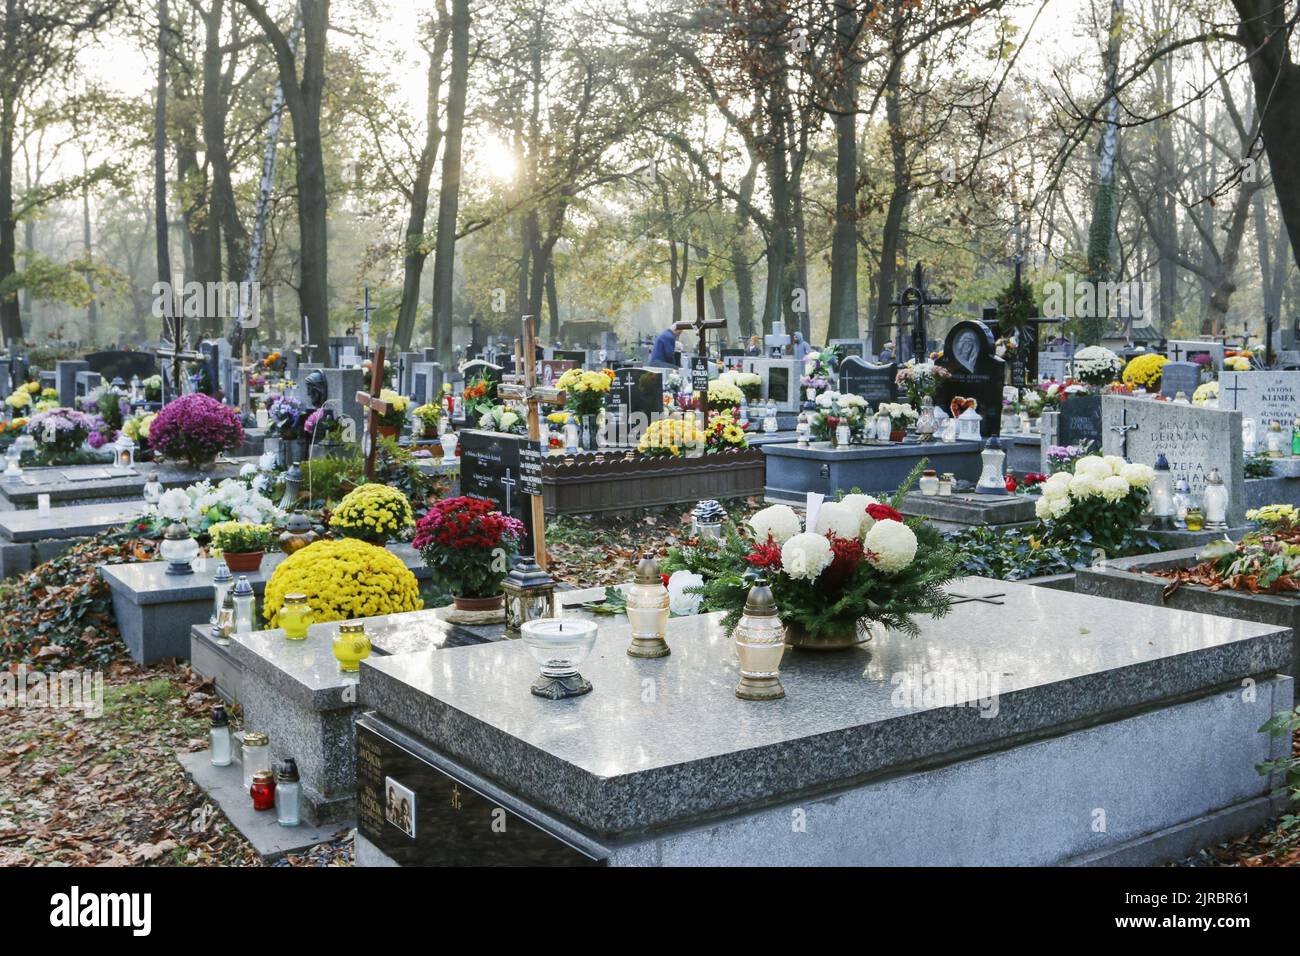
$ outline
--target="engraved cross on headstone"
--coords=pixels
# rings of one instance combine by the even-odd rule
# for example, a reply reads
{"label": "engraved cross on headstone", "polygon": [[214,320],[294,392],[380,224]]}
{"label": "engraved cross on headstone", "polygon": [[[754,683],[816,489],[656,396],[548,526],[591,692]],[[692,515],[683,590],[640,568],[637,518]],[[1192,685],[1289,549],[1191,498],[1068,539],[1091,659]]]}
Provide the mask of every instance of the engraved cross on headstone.
{"label": "engraved cross on headstone", "polygon": [[507,468],[504,476],[501,480],[501,484],[505,489],[505,511],[507,515],[510,514],[512,507],[512,495],[514,487],[519,483],[511,474],[511,469]]}
{"label": "engraved cross on headstone", "polygon": [[1242,387],[1239,379],[1234,377],[1232,384],[1224,389],[1224,391],[1232,393],[1232,407],[1235,411],[1239,406],[1238,392],[1247,390]]}

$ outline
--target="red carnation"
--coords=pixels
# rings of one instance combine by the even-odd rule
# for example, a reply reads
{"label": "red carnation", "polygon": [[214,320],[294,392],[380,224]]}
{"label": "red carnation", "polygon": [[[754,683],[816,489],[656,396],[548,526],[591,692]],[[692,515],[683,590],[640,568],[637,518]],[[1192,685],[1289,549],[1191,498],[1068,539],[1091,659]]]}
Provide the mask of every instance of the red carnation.
{"label": "red carnation", "polygon": [[885,504],[876,503],[868,505],[866,510],[868,515],[873,519],[877,521],[884,520],[891,520],[902,522],[904,519],[902,514],[890,506]]}

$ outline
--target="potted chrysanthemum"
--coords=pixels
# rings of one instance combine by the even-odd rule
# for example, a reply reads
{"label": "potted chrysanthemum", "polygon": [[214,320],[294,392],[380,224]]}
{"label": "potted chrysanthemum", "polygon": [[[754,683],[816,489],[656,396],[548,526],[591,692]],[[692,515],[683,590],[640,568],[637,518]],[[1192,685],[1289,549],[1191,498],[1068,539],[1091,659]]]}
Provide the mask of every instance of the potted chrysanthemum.
{"label": "potted chrysanthemum", "polygon": [[463,611],[495,611],[504,606],[502,584],[524,535],[523,522],[497,511],[492,501],[471,496],[460,496],[435,502],[428,512],[417,524],[413,545],[418,550],[440,584],[454,596],[456,609]]}
{"label": "potted chrysanthemum", "polygon": [[239,447],[245,437],[238,410],[227,406],[200,392],[179,397],[164,406],[152,423],[149,434],[150,443],[157,453],[169,459],[186,461],[193,468],[210,468],[219,454]]}
{"label": "potted chrysanthemum", "polygon": [[343,535],[381,545],[407,531],[414,525],[413,511],[407,497],[400,489],[373,482],[360,485],[345,496],[331,515],[329,526]]}
{"label": "potted chrysanthemum", "polygon": [[271,525],[240,521],[228,521],[214,524],[208,529],[213,549],[219,550],[230,571],[241,573],[255,572],[260,568],[264,554],[272,545],[274,540]]}

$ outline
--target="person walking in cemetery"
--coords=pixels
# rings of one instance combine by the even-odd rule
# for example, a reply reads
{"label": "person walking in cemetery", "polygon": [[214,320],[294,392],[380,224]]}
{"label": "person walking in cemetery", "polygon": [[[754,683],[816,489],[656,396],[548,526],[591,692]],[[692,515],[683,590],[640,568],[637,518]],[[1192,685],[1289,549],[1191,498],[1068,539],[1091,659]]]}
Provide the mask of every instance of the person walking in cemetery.
{"label": "person walking in cemetery", "polygon": [[677,367],[676,350],[678,331],[673,326],[669,326],[656,337],[648,363],[652,367],[664,367],[673,368]]}

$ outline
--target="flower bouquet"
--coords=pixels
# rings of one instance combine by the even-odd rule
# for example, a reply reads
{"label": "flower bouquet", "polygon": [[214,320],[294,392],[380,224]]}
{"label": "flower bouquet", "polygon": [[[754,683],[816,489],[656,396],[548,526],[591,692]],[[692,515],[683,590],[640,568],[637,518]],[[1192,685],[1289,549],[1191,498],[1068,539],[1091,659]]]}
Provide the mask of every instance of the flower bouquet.
{"label": "flower bouquet", "polygon": [[302,402],[294,396],[280,394],[272,398],[266,407],[271,425],[278,432],[280,439],[288,441],[300,440],[309,436],[311,432],[306,426],[308,413]]}
{"label": "flower bouquet", "polygon": [[163,384],[161,374],[156,374],[143,379],[142,385],[146,402],[160,402],[162,398],[162,390]]}
{"label": "flower bouquet", "polygon": [[339,441],[343,433],[343,424],[331,409],[326,405],[310,413],[303,423],[303,432],[309,441],[334,442]]}
{"label": "flower bouquet", "polygon": [[184,488],[169,489],[162,494],[157,506],[146,510],[145,515],[158,528],[173,521],[183,522],[194,535],[206,534],[213,525],[224,522],[237,521],[253,524],[280,524],[284,515],[271,500],[254,490],[242,480],[229,478],[214,486],[208,481],[199,482]]}
{"label": "flower bouquet", "polygon": [[912,426],[919,418],[919,414],[912,405],[905,403],[882,403],[877,408],[877,413],[884,413],[889,416],[891,423],[891,441],[898,442],[902,441],[908,428]]}
{"label": "flower bouquet", "polygon": [[528,426],[526,409],[521,405],[494,405],[481,415],[478,423],[481,430],[516,434],[526,434]]}
{"label": "flower bouquet", "polygon": [[737,370],[732,370],[719,375],[719,380],[726,379],[736,386],[744,395],[747,401],[752,402],[757,400],[761,393],[761,376],[756,373]]}
{"label": "flower bouquet", "polygon": [[815,400],[817,396],[826,391],[835,379],[835,367],[836,355],[834,349],[829,348],[818,352],[811,352],[804,358],[804,371],[801,382],[808,400]]}
{"label": "flower bouquet", "polygon": [[238,448],[243,442],[244,432],[238,411],[200,393],[193,393],[179,397],[165,405],[154,420],[150,428],[150,445],[160,454],[170,459],[187,461],[192,467],[199,467],[212,462],[222,452]]}
{"label": "flower bouquet", "polygon": [[851,438],[861,440],[864,436],[864,428],[868,418],[868,405],[865,399],[850,393],[841,393],[834,391],[824,391],[815,398],[817,409],[810,422],[810,430],[814,439],[820,441],[833,441],[836,429],[840,423],[847,423],[850,428]]}
{"label": "flower bouquet", "polygon": [[736,449],[742,449],[748,446],[745,430],[745,425],[740,422],[738,409],[734,409],[711,417],[705,431],[706,453],[713,453]]}
{"label": "flower bouquet", "polygon": [[521,521],[499,512],[491,501],[468,495],[437,501],[417,524],[413,543],[442,586],[456,597],[458,606],[465,610],[489,610],[493,607],[474,607],[472,602],[486,600],[493,606],[501,606],[502,584],[526,530]]}
{"label": "flower bouquet", "polygon": [[1147,465],[1129,463],[1117,456],[1087,455],[1074,461],[1072,469],[1054,472],[1041,486],[1041,495],[1035,504],[1035,514],[1046,527],[1043,537],[1050,542],[1089,542],[1113,558],[1152,544],[1142,528],[1154,471]]}
{"label": "flower bouquet", "polygon": [[60,407],[32,415],[27,421],[26,430],[37,441],[40,458],[48,461],[60,455],[70,454],[80,449],[98,424],[97,419],[74,409]]}
{"label": "flower bouquet", "polygon": [[433,438],[437,437],[440,422],[443,416],[443,409],[441,405],[435,402],[430,402],[415,408],[412,414],[421,427],[424,438]]}
{"label": "flower bouquet", "polygon": [[109,385],[102,385],[82,400],[82,410],[90,415],[98,415],[113,432],[120,430],[130,410],[129,400]]}
{"label": "flower bouquet", "polygon": [[398,557],[385,549],[359,540],[319,540],[295,552],[277,566],[266,586],[263,613],[268,627],[279,627],[278,616],[286,594],[301,593],[310,596],[314,623],[321,623],[419,610],[423,607],[416,578]]}
{"label": "flower bouquet", "polygon": [[147,412],[132,415],[123,422],[122,432],[130,438],[142,449],[148,447],[151,427],[157,413]]}
{"label": "flower bouquet", "polygon": [[1084,384],[1096,388],[1104,387],[1118,379],[1124,368],[1124,362],[1115,352],[1101,346],[1087,346],[1074,353],[1073,360],[1074,377]]}
{"label": "flower bouquet", "polygon": [[564,407],[578,416],[589,416],[597,414],[603,405],[604,397],[609,393],[614,376],[613,371],[608,369],[590,371],[579,368],[571,368],[563,373],[556,382],[556,387],[565,393]]}
{"label": "flower bouquet", "polygon": [[697,428],[693,416],[689,415],[683,418],[661,418],[651,423],[641,437],[637,449],[639,453],[653,457],[680,457],[689,453],[702,453],[707,443],[707,436]]}
{"label": "flower bouquet", "polygon": [[346,537],[356,538],[376,544],[384,544],[391,538],[399,536],[414,525],[414,517],[408,497],[400,490],[378,483],[368,483],[359,486],[345,496],[331,515],[329,526]]}
{"label": "flower bouquet", "polygon": [[13,392],[4,399],[5,404],[14,412],[29,410],[36,398],[41,392],[41,387],[37,381],[29,381],[19,385]]}
{"label": "flower bouquet", "polygon": [[[950,601],[944,588],[953,578],[958,556],[924,520],[905,521],[892,504],[882,503],[867,495],[854,494],[820,505],[812,529],[801,531],[798,515],[786,505],[775,505],[754,513],[745,529],[730,528],[722,546],[698,552],[709,556],[696,571],[704,576],[702,611],[725,610],[724,626],[732,630],[740,619],[749,588],[757,577],[766,578],[775,596],[780,617],[787,630],[787,643],[804,649],[833,650],[856,646],[864,630],[876,625],[914,635],[919,632],[914,615],[946,615]],[[908,490],[919,472],[914,472],[898,494]]]}
{"label": "flower bouquet", "polygon": [[740,387],[727,377],[720,377],[709,381],[707,389],[707,401],[709,410],[719,412],[738,407],[745,396]]}
{"label": "flower bouquet", "polygon": [[900,368],[896,376],[896,385],[905,391],[908,404],[915,408],[921,407],[926,396],[933,400],[943,382],[951,377],[951,373],[946,369],[931,362],[918,363],[913,359]]}
{"label": "flower bouquet", "polygon": [[1205,407],[1218,407],[1219,395],[1219,384],[1217,379],[1198,385],[1192,397],[1193,404]]}
{"label": "flower bouquet", "polygon": [[380,434],[389,437],[395,437],[405,422],[407,413],[411,403],[409,398],[387,388],[382,388],[379,396],[380,400],[388,403],[389,407],[388,411],[377,416],[377,426]]}

